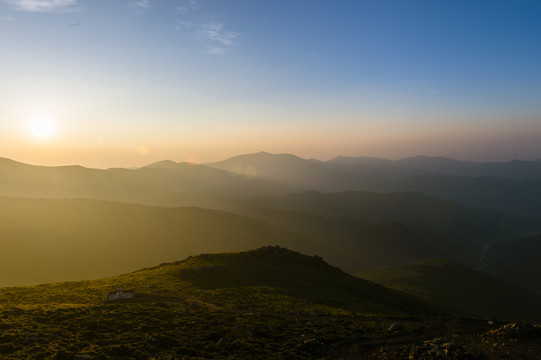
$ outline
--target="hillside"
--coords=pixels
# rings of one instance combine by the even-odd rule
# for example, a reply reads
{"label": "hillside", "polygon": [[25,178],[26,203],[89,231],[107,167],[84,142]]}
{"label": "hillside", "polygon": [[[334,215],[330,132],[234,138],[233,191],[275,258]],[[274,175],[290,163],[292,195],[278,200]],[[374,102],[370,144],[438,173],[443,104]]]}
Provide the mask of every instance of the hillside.
{"label": "hillside", "polygon": [[522,181],[541,179],[541,166],[538,161],[529,161],[515,160],[504,162],[484,162],[462,161],[444,157],[433,157],[420,155],[393,161],[379,158],[355,157],[339,156],[324,163],[340,171],[345,171],[362,175],[393,177],[418,176],[421,175],[447,175],[461,177],[496,177],[505,178]]}
{"label": "hillside", "polygon": [[[285,154],[276,155],[265,153],[258,153],[240,156],[217,163],[202,165],[162,161],[137,169],[90,169],[79,166],[62,166],[56,167],[34,166],[0,158],[0,196],[44,198],[88,198],[164,206],[198,206],[210,208],[229,209],[234,206],[235,198],[244,198],[281,195],[309,190],[328,192],[349,191],[404,192],[415,191],[439,198],[458,202],[473,207],[493,209],[527,217],[541,217],[541,179],[520,181],[509,178],[488,176],[472,177],[449,175],[411,175],[398,177],[385,175],[376,170],[361,174],[335,168],[323,161],[302,159],[293,155]],[[374,164],[374,160],[369,160],[368,164]]]}
{"label": "hillside", "polygon": [[[353,272],[375,266],[397,265],[438,256],[478,265],[482,246],[467,232],[477,228],[466,222],[458,222],[440,227],[419,217],[407,213],[407,206],[402,209],[395,202],[386,203],[375,194],[313,194],[307,193],[315,196],[315,201],[328,198],[330,202],[306,202],[306,211],[319,211],[327,215],[344,216],[340,218],[305,213],[262,209],[241,210],[242,215],[210,209],[157,207],[97,200],[71,199],[60,200],[46,199],[27,199],[0,197],[0,215],[3,220],[0,229],[0,286],[33,284],[56,281],[88,279],[105,276],[204,252],[237,251],[258,246],[277,244],[309,254],[319,254],[332,264]],[[382,210],[393,207],[397,213],[378,218],[378,207],[383,204]],[[303,204],[295,198],[300,194],[280,202],[286,207]],[[370,223],[352,218],[360,214],[369,214]],[[476,234],[491,230],[490,226],[500,225],[480,222],[484,225]],[[438,216],[437,210],[431,210],[429,216]],[[346,200],[343,210],[339,211],[339,204]],[[463,215],[452,213],[454,221]],[[413,223],[397,223],[402,218]],[[373,203],[367,199],[375,195]]]}
{"label": "hillside", "polygon": [[162,162],[138,169],[109,169],[105,170],[84,168],[80,166],[64,166],[52,167],[28,165],[0,158],[0,196],[43,198],[87,198],[166,206],[206,206],[215,207],[224,202],[226,197],[240,197],[282,194],[299,190],[293,187],[282,185],[269,180],[251,179],[207,166],[184,163]]}
{"label": "hillside", "polygon": [[218,162],[204,164],[210,167],[227,171],[238,174],[243,174],[250,173],[266,179],[272,179],[281,183],[294,185],[299,188],[307,190],[334,191],[332,190],[357,189],[358,177],[351,173],[334,170],[317,160],[307,160],[291,154],[272,154],[265,152],[241,155]]}
{"label": "hillside", "polygon": [[338,264],[347,271],[354,272],[363,269],[406,264],[415,261],[425,260],[437,257],[454,258],[458,257],[460,250],[455,248],[453,241],[441,233],[421,224],[401,223],[369,223],[354,219],[327,217],[297,211],[277,210],[261,208],[251,208],[236,212],[246,216],[262,220],[266,222],[294,232],[304,234],[313,238],[320,239],[314,249],[316,254],[324,254],[326,260],[334,264]]}
{"label": "hillside", "polygon": [[[31,353],[72,359],[74,355],[96,357],[112,356],[142,359],[150,356],[180,354],[205,358],[213,358],[230,352],[240,357],[277,353],[282,357],[309,358],[316,352],[325,351],[331,342],[343,341],[353,333],[369,330],[383,331],[382,327],[369,322],[356,323],[344,316],[356,313],[373,316],[415,314],[427,311],[426,304],[409,296],[351,276],[315,257],[309,257],[282,248],[268,247],[249,252],[202,255],[115,277],[101,280],[43,285],[33,287],[0,289],[0,309],[4,315],[1,323],[10,326],[11,334],[0,339],[0,357],[16,359],[25,358]],[[102,300],[108,292],[116,290],[120,283],[124,289],[135,291],[136,296],[131,303],[104,305]],[[324,324],[326,320],[338,321],[344,328],[338,331]],[[297,346],[313,336],[318,338],[317,346]],[[303,339],[303,333],[311,337]]]}
{"label": "hillside", "polygon": [[359,277],[379,283],[387,287],[399,290],[419,297],[431,302],[438,304],[452,313],[463,316],[480,317],[491,317],[503,320],[541,322],[541,296],[530,292],[499,279],[459,264],[443,260],[432,260],[399,267],[384,268],[367,270],[359,273]]}
{"label": "hillside", "polygon": [[486,257],[486,271],[500,277],[517,284],[536,293],[541,294],[541,283],[539,280],[541,272],[541,264],[540,260],[541,252],[541,235],[535,235],[519,238],[514,238],[492,244],[487,250]]}
{"label": "hillside", "polygon": [[[366,224],[355,221],[328,218],[326,237],[323,231],[317,234],[309,230],[310,215],[290,216],[294,223],[277,222],[267,217],[260,217],[265,221],[222,211],[197,208],[178,208],[158,207],[94,200],[72,199],[63,200],[6,198],[0,196],[0,215],[3,221],[0,231],[0,282],[1,286],[33,284],[55,281],[76,280],[107,276],[202,252],[237,251],[256,246],[278,244],[310,254],[321,254],[328,261],[352,271],[383,264],[400,264],[410,260],[425,259],[435,255],[451,254],[442,250],[446,240],[435,233],[418,226],[395,224]],[[256,217],[265,211],[250,210],[245,214]],[[346,231],[341,234],[332,230],[337,228]],[[389,249],[385,245],[396,246]]]}
{"label": "hillside", "polygon": [[[331,193],[321,193],[312,191],[308,192],[243,200],[238,202],[237,209],[262,208],[276,210],[301,212],[331,218],[341,218],[371,223],[382,223],[397,222],[415,224],[421,224],[438,233],[435,237],[445,241],[452,241],[449,245],[441,243],[437,246],[459,255],[455,258],[474,266],[478,265],[482,246],[487,242],[527,233],[539,228],[541,223],[515,217],[503,212],[470,208],[453,202],[445,201],[419,193],[408,192],[400,193],[347,192]],[[297,225],[284,223],[279,225],[299,229]],[[243,212],[249,215],[251,211],[247,210]],[[271,216],[266,221],[273,221]]]}
{"label": "hillside", "polygon": [[486,163],[460,162],[452,159],[421,156],[395,161],[362,157],[358,158],[339,157],[330,161],[306,160],[290,154],[273,154],[261,153],[241,155],[220,162],[205,164],[211,167],[241,173],[247,169],[266,179],[286,184],[294,184],[296,188],[326,192],[358,191],[393,192],[415,191],[446,200],[455,201],[469,206],[504,211],[520,216],[541,217],[541,168],[537,162],[515,161],[504,163]]}
{"label": "hillside", "polygon": [[[172,359],[185,358],[218,359],[274,358],[279,359],[379,359],[398,358],[404,355],[412,359],[422,359],[437,353],[452,358],[498,358],[510,353],[521,359],[534,359],[541,346],[538,328],[525,324],[488,323],[480,320],[425,316],[442,312],[425,301],[349,275],[327,264],[317,257],[310,257],[279,247],[265,247],[257,250],[239,253],[201,255],[119,276],[99,280],[50,284],[28,287],[0,289],[1,327],[9,330],[0,337],[0,355],[1,359],[44,358],[77,360],[82,359]],[[114,295],[120,284],[126,292],[134,291],[135,295],[131,300],[104,303],[103,299],[110,291]]]}
{"label": "hillside", "polygon": [[292,248],[310,252],[312,241],[309,237],[289,232],[260,221],[221,211],[193,208],[166,208],[93,200],[67,200],[21,199],[0,197],[0,217],[2,221],[0,230],[0,286],[31,284],[58,281],[89,279],[108,276],[155,264],[205,252],[236,251],[271,244],[286,245]]}

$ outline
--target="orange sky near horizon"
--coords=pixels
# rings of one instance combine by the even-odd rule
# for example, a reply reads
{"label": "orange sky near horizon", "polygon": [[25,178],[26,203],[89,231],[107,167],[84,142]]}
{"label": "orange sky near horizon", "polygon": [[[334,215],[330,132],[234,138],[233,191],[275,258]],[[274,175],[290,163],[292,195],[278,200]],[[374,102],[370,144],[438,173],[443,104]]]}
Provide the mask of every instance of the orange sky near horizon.
{"label": "orange sky near horizon", "polygon": [[[487,127],[479,126],[449,125],[444,128],[409,122],[406,127],[394,122],[365,124],[345,123],[335,126],[323,123],[315,124],[282,124],[261,128],[257,125],[247,127],[241,132],[238,125],[228,131],[226,127],[206,126],[182,130],[182,125],[168,128],[143,123],[129,131],[113,126],[107,128],[108,134],[94,129],[79,129],[57,124],[55,133],[45,138],[38,137],[26,126],[15,126],[12,134],[0,134],[0,156],[29,164],[52,166],[69,165],[79,165],[96,168],[125,167],[137,167],[161,160],[185,161],[201,163],[218,161],[237,155],[262,151],[273,153],[290,153],[304,158],[331,159],[339,155],[352,156],[367,156],[397,159],[418,155],[451,157],[460,160],[487,161],[508,161],[517,158],[525,160],[536,160],[541,157],[528,156],[530,150],[535,148],[541,132],[535,124],[517,127],[511,123],[502,121],[487,132]],[[194,133],[206,135],[197,137]]]}

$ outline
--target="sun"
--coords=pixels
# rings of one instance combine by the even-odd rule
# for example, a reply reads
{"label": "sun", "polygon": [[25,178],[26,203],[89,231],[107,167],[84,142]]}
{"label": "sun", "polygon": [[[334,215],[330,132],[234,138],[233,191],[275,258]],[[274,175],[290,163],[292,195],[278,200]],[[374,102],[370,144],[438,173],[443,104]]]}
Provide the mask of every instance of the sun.
{"label": "sun", "polygon": [[28,129],[31,135],[37,138],[43,139],[47,139],[53,136],[56,132],[56,127],[53,121],[49,119],[44,117],[40,117],[33,120],[28,124]]}

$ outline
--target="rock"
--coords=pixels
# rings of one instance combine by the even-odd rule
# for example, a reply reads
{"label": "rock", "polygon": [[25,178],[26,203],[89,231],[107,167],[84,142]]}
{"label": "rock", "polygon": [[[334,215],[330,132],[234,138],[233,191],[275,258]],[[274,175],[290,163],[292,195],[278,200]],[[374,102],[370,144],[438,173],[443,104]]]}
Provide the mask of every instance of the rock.
{"label": "rock", "polygon": [[450,359],[468,359],[468,353],[466,348],[460,344],[454,341],[444,342],[439,337],[431,340],[425,341],[421,346],[412,346],[408,358],[412,360],[419,359],[431,359],[435,358]]}

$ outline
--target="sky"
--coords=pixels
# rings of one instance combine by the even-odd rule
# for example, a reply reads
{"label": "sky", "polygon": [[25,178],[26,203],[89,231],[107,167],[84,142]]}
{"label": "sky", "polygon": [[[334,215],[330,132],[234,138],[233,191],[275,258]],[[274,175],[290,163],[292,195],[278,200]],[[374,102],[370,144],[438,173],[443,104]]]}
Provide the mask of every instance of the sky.
{"label": "sky", "polygon": [[251,152],[292,153],[305,158],[330,159],[339,155],[380,157],[397,159],[420,154],[478,161],[536,160],[541,158],[541,1],[429,0],[344,0],[340,1],[304,0],[0,0],[0,156],[31,164],[50,165],[78,164],[97,168],[140,166],[164,159],[205,163]]}

